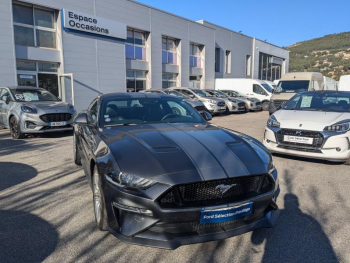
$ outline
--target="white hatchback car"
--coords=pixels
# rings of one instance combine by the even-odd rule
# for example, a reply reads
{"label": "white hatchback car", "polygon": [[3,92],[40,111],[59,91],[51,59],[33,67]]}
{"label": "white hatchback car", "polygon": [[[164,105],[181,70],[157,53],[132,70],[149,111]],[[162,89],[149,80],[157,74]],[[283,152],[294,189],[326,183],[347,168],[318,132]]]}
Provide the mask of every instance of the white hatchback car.
{"label": "white hatchback car", "polygon": [[298,93],[287,102],[281,109],[276,112],[268,119],[263,142],[266,147],[272,152],[290,155],[321,159],[337,162],[344,162],[350,165],[350,92],[328,91],[311,91]]}

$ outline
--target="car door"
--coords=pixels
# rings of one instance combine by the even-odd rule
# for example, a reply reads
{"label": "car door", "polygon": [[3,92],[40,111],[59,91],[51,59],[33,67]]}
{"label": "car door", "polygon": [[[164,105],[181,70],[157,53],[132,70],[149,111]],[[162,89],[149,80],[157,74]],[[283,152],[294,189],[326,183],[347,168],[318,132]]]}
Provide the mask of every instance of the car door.
{"label": "car door", "polygon": [[86,162],[86,164],[89,164],[91,160],[93,152],[96,147],[95,139],[94,137],[94,133],[96,133],[95,129],[97,124],[98,108],[98,99],[95,99],[90,105],[86,113],[87,113],[88,119],[88,125],[82,125],[81,127],[80,134],[82,147],[81,148],[83,156]]}
{"label": "car door", "polygon": [[253,84],[253,91],[254,95],[249,97],[255,97],[259,99],[261,101],[268,99],[268,98],[267,94],[268,95],[264,89],[259,85],[257,84]]}

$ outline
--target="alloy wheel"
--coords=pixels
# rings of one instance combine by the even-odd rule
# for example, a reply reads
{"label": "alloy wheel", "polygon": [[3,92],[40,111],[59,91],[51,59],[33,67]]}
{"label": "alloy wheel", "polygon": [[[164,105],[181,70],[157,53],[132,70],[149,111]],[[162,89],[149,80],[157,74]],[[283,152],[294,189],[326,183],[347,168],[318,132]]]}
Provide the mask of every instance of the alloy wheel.
{"label": "alloy wheel", "polygon": [[10,121],[10,131],[13,138],[17,138],[18,134],[18,125],[17,121],[15,117],[12,117]]}

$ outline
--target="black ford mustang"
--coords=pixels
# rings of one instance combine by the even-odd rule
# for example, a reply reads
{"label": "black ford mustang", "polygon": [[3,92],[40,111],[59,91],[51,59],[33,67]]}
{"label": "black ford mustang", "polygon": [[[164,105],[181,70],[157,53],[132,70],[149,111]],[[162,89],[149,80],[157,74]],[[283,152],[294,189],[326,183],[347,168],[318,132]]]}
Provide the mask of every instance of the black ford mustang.
{"label": "black ford mustang", "polygon": [[82,164],[93,191],[93,199],[96,223],[99,230],[108,230],[123,241],[138,244],[163,248],[174,249],[181,245],[223,239],[262,227],[272,227],[279,213],[276,201],[278,190],[277,172],[273,164],[271,155],[261,143],[249,136],[217,127],[208,123],[211,117],[207,112],[202,116],[184,101],[173,96],[142,93],[119,93],[98,96],[87,109],[75,118],[74,133],[74,156],[76,165]]}

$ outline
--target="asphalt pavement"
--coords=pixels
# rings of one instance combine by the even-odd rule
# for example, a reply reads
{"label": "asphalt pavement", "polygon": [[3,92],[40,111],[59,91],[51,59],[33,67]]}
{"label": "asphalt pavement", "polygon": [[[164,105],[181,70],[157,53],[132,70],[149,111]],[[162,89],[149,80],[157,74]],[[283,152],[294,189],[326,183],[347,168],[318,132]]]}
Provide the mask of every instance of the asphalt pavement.
{"label": "asphalt pavement", "polygon": [[[30,137],[23,140],[12,140],[7,129],[0,131],[0,262],[143,262],[323,262],[350,262],[350,183],[350,166],[326,162],[281,156],[274,156],[275,163],[279,173],[281,193],[277,202],[281,210],[280,216],[273,228],[261,229],[225,240],[184,246],[172,251],[126,244],[120,241],[109,233],[98,231],[94,224],[92,194],[81,167],[75,166],[72,160],[72,135],[60,133]],[[265,111],[256,113],[238,114],[215,117],[211,123],[242,132],[261,140],[268,115]]]}

